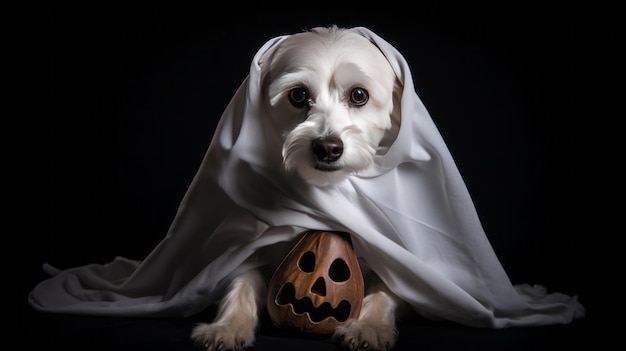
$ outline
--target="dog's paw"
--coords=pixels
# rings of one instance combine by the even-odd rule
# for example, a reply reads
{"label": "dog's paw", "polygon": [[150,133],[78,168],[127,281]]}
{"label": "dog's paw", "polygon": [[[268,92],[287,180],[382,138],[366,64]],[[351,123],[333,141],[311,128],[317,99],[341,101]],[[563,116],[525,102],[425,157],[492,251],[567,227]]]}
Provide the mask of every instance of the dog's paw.
{"label": "dog's paw", "polygon": [[252,346],[255,340],[255,332],[254,328],[248,328],[240,326],[234,326],[229,324],[215,323],[210,324],[206,323],[200,323],[193,328],[191,336],[195,348],[210,351],[244,350],[246,348]]}
{"label": "dog's paw", "polygon": [[333,337],[333,341],[342,347],[355,351],[362,350],[372,350],[389,351],[394,347],[397,336],[395,326],[382,323],[372,323],[354,319],[350,319],[337,327],[334,332]]}

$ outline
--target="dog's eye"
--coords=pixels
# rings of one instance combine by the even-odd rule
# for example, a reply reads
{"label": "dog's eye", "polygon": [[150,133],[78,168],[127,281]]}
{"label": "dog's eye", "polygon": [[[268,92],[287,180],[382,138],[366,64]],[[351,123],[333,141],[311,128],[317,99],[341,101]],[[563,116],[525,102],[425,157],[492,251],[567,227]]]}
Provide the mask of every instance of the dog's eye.
{"label": "dog's eye", "polygon": [[357,106],[361,106],[367,103],[369,96],[368,92],[364,89],[359,87],[353,88],[350,94],[350,103]]}
{"label": "dog's eye", "polygon": [[288,96],[290,103],[294,106],[298,108],[301,108],[307,106],[309,102],[309,97],[307,92],[305,88],[299,87],[298,87],[289,91],[289,95]]}

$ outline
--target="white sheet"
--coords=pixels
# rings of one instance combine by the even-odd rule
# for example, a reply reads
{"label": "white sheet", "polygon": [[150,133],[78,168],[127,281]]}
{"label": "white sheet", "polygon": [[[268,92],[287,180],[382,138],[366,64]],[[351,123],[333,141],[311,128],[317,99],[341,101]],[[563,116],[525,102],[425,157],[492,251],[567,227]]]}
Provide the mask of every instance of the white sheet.
{"label": "white sheet", "polygon": [[395,48],[367,28],[359,27],[351,29],[372,40],[387,57],[404,86],[401,104],[402,118],[398,137],[385,154],[377,155],[372,170],[327,189],[314,188],[285,177],[281,164],[282,126],[264,124],[262,118],[266,103],[261,100],[260,65],[263,57],[286,36],[273,38],[263,45],[255,56],[249,73],[223,114],[206,155],[180,206],[173,223],[161,243],[141,262],[119,257],[106,265],[94,264],[59,271],[46,266],[52,276],[35,287],[28,298],[33,307],[43,311],[90,315],[151,316],[188,316],[200,312],[218,299],[224,286],[238,272],[282,258],[300,233],[309,229],[345,231],[351,233],[357,254],[369,264],[394,292],[421,313],[470,326],[499,328],[517,326],[567,323],[584,315],[584,309],[577,298],[558,293],[547,293],[542,286],[512,285],[486,237],[466,187],[442,138],[415,90],[408,64]]}

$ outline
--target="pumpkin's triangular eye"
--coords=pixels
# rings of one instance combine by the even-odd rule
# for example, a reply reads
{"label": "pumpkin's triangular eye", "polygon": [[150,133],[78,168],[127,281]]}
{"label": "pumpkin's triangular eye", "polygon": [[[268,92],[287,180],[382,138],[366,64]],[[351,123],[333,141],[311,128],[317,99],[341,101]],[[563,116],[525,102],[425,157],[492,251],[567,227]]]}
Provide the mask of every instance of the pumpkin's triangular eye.
{"label": "pumpkin's triangular eye", "polygon": [[315,268],[315,254],[311,251],[306,251],[300,258],[298,262],[298,265],[301,270],[308,273],[313,272]]}
{"label": "pumpkin's triangular eye", "polygon": [[347,264],[343,259],[338,258],[334,260],[329,269],[329,276],[333,281],[338,282],[342,282],[348,280],[350,277],[350,269]]}

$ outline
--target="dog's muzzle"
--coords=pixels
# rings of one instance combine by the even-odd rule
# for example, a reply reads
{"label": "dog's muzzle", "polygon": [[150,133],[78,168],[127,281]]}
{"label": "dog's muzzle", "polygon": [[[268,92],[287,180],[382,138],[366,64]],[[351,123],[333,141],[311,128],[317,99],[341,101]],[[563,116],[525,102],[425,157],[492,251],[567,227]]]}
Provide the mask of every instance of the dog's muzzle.
{"label": "dog's muzzle", "polygon": [[316,156],[317,160],[315,168],[322,171],[335,171],[340,168],[334,163],[340,158],[343,153],[343,143],[340,138],[331,136],[315,138],[312,142],[312,153]]}

